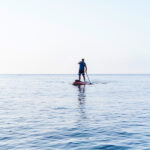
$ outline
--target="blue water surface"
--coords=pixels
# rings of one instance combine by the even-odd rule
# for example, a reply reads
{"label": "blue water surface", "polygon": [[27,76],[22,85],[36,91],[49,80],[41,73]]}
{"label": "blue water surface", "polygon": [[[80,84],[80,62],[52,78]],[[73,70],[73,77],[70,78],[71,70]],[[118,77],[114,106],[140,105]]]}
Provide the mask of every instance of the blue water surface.
{"label": "blue water surface", "polygon": [[77,77],[74,75],[0,75],[0,150],[95,150],[99,149],[106,150],[124,150],[129,149],[142,150],[146,150],[150,149],[150,75],[91,75],[89,76],[94,85],[79,86],[73,86],[72,83]]}

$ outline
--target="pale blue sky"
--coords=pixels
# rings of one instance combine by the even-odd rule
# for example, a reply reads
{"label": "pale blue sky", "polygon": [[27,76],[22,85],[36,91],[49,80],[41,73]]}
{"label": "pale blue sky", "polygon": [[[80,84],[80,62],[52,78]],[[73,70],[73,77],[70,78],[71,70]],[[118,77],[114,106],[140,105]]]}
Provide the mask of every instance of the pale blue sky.
{"label": "pale blue sky", "polygon": [[149,67],[150,65],[150,0],[0,0],[0,60],[0,73],[76,73],[78,70],[78,62],[81,58],[85,58],[88,66],[88,73],[150,73]]}

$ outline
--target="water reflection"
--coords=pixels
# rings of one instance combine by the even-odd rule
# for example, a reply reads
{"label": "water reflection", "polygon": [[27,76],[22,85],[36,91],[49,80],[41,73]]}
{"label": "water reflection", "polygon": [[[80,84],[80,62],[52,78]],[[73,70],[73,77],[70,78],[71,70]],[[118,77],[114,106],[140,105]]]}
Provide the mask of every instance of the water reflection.
{"label": "water reflection", "polygon": [[86,107],[85,109],[86,98],[85,89],[85,85],[79,85],[78,88],[79,93],[78,94],[79,110],[80,112],[81,119],[86,119],[86,114],[85,113]]}
{"label": "water reflection", "polygon": [[85,103],[85,97],[86,99],[85,90],[85,85],[79,85],[78,88],[79,92],[78,96],[78,100],[80,104],[81,105]]}

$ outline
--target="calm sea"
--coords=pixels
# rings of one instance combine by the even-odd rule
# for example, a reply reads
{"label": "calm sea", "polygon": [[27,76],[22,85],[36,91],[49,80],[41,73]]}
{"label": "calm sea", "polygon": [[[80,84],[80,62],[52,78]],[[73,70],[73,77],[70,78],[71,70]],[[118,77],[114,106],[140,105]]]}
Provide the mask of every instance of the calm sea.
{"label": "calm sea", "polygon": [[89,77],[94,84],[78,87],[71,84],[78,77],[75,75],[0,75],[0,150],[92,150],[96,149],[109,150],[122,150],[126,149],[145,150],[150,150],[150,75],[90,75]]}

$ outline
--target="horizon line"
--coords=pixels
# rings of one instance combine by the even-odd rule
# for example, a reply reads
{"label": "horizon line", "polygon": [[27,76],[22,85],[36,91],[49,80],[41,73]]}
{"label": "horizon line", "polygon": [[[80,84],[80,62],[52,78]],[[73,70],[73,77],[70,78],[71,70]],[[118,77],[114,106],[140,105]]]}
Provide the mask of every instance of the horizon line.
{"label": "horizon line", "polygon": [[[0,73],[0,75],[78,75],[78,73]],[[150,73],[87,73],[90,75],[150,75]]]}

